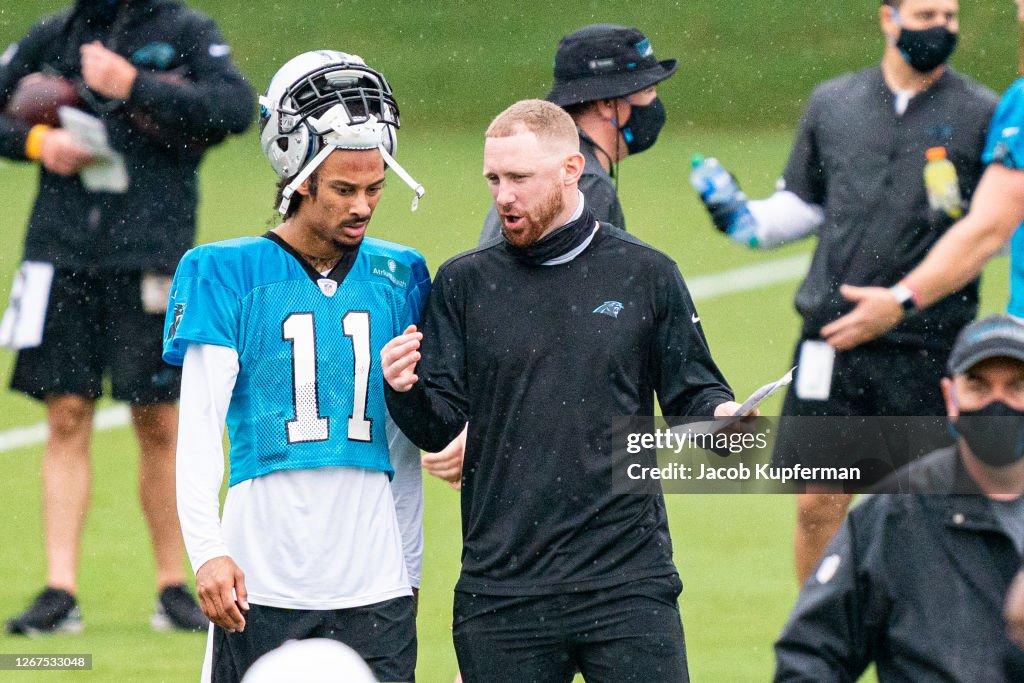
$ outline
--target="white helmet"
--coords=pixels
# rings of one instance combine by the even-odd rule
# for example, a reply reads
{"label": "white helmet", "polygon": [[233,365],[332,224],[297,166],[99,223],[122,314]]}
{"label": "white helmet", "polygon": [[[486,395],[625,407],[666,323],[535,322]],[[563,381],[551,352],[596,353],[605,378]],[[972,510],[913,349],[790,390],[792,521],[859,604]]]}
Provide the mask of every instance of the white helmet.
{"label": "white helmet", "polygon": [[291,640],[257,659],[244,676],[243,683],[279,683],[283,681],[302,681],[306,683],[323,683],[341,681],[348,683],[376,683],[377,679],[362,658],[350,647],[338,641],[322,638],[314,638],[303,640]]}
{"label": "white helmet", "polygon": [[385,161],[416,193],[413,203],[413,211],[423,190],[393,158],[397,145],[397,130],[400,126],[398,105],[384,76],[366,65],[361,57],[337,51],[322,50],[304,53],[288,61],[273,77],[265,95],[260,97],[260,116],[259,123],[261,148],[279,177],[291,180],[284,190],[279,212],[286,214],[293,193],[335,149],[379,149]]}

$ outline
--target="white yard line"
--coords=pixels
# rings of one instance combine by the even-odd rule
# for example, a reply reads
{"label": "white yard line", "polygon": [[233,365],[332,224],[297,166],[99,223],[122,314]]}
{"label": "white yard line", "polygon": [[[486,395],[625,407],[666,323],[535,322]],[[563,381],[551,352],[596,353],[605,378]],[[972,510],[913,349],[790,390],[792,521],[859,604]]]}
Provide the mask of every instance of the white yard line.
{"label": "white yard line", "polygon": [[[710,300],[717,297],[761,288],[800,279],[807,271],[810,261],[810,255],[799,255],[764,263],[691,278],[687,284],[694,301]],[[48,428],[44,422],[0,431],[0,453],[45,443]],[[99,431],[124,427],[130,423],[130,411],[126,405],[118,405],[97,410],[94,420],[94,428]]]}
{"label": "white yard line", "polygon": [[804,254],[702,276],[687,278],[687,284],[694,301],[706,300],[726,295],[763,288],[776,284],[794,281],[802,278],[808,270],[811,258],[809,254]]}

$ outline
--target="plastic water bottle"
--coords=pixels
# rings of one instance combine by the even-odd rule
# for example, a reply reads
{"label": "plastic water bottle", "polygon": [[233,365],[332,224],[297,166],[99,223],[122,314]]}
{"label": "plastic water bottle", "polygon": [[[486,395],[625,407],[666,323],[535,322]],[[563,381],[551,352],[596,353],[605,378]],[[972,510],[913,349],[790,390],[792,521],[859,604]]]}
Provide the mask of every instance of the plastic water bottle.
{"label": "plastic water bottle", "polygon": [[952,162],[948,160],[946,149],[942,147],[933,147],[926,150],[926,157],[927,161],[924,167],[924,179],[929,205],[933,212],[943,213],[955,220],[963,216],[963,210],[956,169]]}
{"label": "plastic water bottle", "polygon": [[747,206],[747,198],[729,172],[713,157],[704,157],[696,153],[691,160],[690,183],[697,192],[708,210],[716,227],[734,240],[752,247],[759,245],[756,235],[756,223]]}

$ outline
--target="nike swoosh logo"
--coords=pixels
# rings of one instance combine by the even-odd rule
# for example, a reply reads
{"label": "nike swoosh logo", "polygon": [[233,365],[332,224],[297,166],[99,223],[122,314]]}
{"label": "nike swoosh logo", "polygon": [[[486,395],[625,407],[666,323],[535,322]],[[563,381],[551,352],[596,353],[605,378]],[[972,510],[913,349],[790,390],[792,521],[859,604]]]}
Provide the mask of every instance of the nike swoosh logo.
{"label": "nike swoosh logo", "polygon": [[700,318],[698,314],[694,313],[691,317],[691,322],[695,324],[699,322],[700,322]]}

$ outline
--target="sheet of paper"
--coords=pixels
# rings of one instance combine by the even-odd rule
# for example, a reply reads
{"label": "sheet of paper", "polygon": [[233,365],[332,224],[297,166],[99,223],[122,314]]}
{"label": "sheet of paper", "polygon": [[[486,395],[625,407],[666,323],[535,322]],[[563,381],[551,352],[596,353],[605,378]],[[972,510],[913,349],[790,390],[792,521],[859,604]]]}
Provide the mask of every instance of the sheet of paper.
{"label": "sheet of paper", "polygon": [[82,170],[79,174],[83,184],[90,192],[101,192],[122,193],[127,190],[129,181],[123,156],[110,147],[105,126],[101,120],[77,109],[69,107],[61,107],[58,111],[62,127],[70,133],[78,143],[90,151],[94,158],[94,162]]}
{"label": "sheet of paper", "polygon": [[8,306],[0,322],[0,345],[17,350],[38,347],[42,342],[50,291],[54,273],[54,267],[52,263],[24,261],[15,274]]}
{"label": "sheet of paper", "polygon": [[741,417],[749,415],[762,401],[788,385],[793,381],[793,374],[796,369],[794,365],[787,373],[777,380],[764,385],[753,392],[744,402],[734,415],[736,417]]}
{"label": "sheet of paper", "polygon": [[794,367],[777,380],[766,384],[757,389],[749,396],[735,413],[731,416],[687,424],[672,428],[672,431],[682,434],[687,432],[695,434],[716,433],[728,427],[735,422],[746,416],[750,415],[761,402],[781,389],[789,385],[793,379]]}

